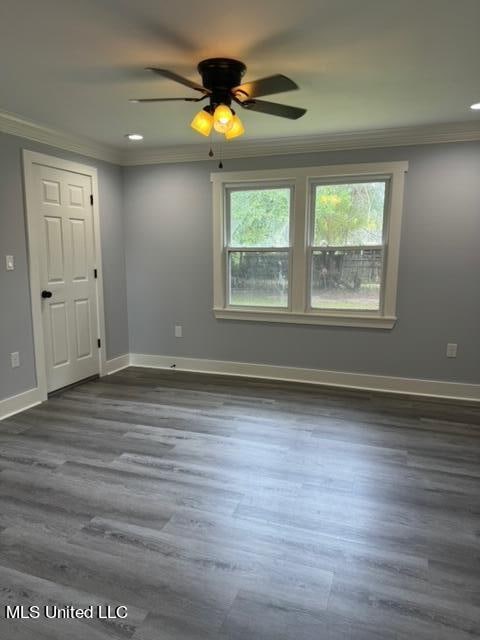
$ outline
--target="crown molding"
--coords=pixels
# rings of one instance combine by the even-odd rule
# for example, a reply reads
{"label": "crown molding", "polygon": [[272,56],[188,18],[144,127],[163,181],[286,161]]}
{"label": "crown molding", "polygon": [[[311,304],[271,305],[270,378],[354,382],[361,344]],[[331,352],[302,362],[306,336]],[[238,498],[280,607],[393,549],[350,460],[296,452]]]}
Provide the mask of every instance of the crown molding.
{"label": "crown molding", "polygon": [[[230,159],[361,149],[475,141],[480,140],[480,120],[464,122],[358,131],[297,137],[254,140],[237,140],[224,144],[222,150],[222,159]],[[20,137],[84,156],[126,166],[138,165],[191,162],[208,160],[207,150],[208,144],[201,142],[191,145],[182,145],[122,150],[79,136],[39,124],[12,113],[0,111],[0,132]]]}
{"label": "crown molding", "polygon": [[114,148],[80,136],[75,135],[39,124],[12,113],[0,111],[0,132],[16,136],[88,157],[94,158],[116,164],[120,164],[122,159],[120,151]]}
{"label": "crown molding", "polygon": [[[313,135],[307,137],[281,138],[257,140],[238,140],[222,145],[222,159],[229,159],[319,152],[431,144],[472,141],[480,140],[480,120],[466,122],[382,129],[330,134]],[[208,160],[207,151],[208,144],[198,143],[194,145],[181,145],[148,149],[137,148],[123,155],[121,161],[123,165],[136,165],[170,163],[177,163]]]}

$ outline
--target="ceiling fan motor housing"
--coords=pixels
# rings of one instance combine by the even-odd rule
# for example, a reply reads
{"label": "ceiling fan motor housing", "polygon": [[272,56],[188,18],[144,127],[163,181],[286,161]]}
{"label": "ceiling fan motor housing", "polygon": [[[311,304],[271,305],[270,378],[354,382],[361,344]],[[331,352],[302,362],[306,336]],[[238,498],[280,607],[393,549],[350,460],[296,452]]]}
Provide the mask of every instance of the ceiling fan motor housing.
{"label": "ceiling fan motor housing", "polygon": [[240,85],[243,76],[246,70],[246,66],[241,62],[236,60],[225,58],[213,58],[204,60],[199,63],[197,68],[202,78],[203,86],[211,91],[210,102],[210,107],[214,108],[220,104],[224,104],[230,107],[232,100],[231,89]]}

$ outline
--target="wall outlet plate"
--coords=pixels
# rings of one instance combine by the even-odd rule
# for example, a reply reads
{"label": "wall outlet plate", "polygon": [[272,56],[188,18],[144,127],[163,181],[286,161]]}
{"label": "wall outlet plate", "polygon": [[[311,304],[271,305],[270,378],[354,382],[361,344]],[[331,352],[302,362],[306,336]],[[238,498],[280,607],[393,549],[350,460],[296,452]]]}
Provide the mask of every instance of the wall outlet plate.
{"label": "wall outlet plate", "polygon": [[178,338],[182,338],[183,336],[183,329],[182,325],[175,325],[175,337]]}
{"label": "wall outlet plate", "polygon": [[15,267],[14,255],[7,255],[5,256],[6,260],[6,270],[9,271],[13,271]]}
{"label": "wall outlet plate", "polygon": [[457,356],[457,351],[458,345],[455,343],[448,343],[447,346],[446,350],[446,354],[448,358],[456,358]]}
{"label": "wall outlet plate", "polygon": [[14,368],[19,367],[20,365],[20,363],[19,352],[13,352],[10,354],[11,358],[11,367]]}

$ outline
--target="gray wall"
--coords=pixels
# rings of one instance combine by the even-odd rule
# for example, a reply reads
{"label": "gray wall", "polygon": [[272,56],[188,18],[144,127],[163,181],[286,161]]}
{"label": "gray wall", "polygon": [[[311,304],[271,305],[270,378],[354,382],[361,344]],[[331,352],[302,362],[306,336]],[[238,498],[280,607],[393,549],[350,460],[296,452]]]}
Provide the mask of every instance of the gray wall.
{"label": "gray wall", "polygon": [[[226,161],[226,170],[408,159],[410,166],[407,176],[400,265],[397,325],[392,331],[258,323],[215,320],[212,310],[212,214],[210,172],[217,169],[213,162],[121,168],[0,133],[0,400],[35,387],[33,346],[29,292],[21,155],[23,148],[80,161],[98,167],[100,199],[108,359],[130,352],[253,362],[479,383],[480,297],[478,278],[480,271],[480,143],[470,143]],[[445,345],[450,341],[459,343],[458,359],[445,358]],[[5,272],[4,255],[15,254],[16,271]],[[11,370],[9,354],[13,351],[20,351],[22,365]],[[174,339],[174,323],[184,324],[184,339]],[[128,323],[125,279],[128,292]]]}
{"label": "gray wall", "polygon": [[[130,167],[124,169],[125,221],[130,352],[241,361],[454,381],[479,382],[480,330],[480,297],[478,280],[480,272],[480,143],[462,143],[390,149],[343,152],[229,161],[225,162],[225,170],[255,169],[335,163],[408,160],[411,166],[407,175],[399,279],[398,322],[392,331],[215,320],[212,311],[212,210],[210,172],[217,170],[214,162]],[[446,359],[445,354],[446,342],[458,342],[458,359]],[[178,322],[184,325],[184,339],[174,339],[174,325]]]}
{"label": "gray wall", "polygon": [[[113,165],[83,157],[12,136],[0,133],[0,399],[21,393],[36,386],[28,272],[21,152],[23,148],[82,162],[98,168],[105,298],[107,345],[107,357],[111,358],[128,352],[128,331],[127,314],[122,203],[122,169]],[[14,254],[16,262],[15,272],[5,272],[5,254]],[[14,369],[10,365],[10,353],[14,351],[20,351],[21,367]]]}

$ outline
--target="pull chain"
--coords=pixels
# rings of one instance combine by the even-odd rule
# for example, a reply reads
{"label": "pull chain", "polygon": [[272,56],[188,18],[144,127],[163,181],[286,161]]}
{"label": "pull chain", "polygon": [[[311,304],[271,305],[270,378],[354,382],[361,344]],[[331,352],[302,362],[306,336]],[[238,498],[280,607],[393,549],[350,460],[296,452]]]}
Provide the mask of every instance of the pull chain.
{"label": "pull chain", "polygon": [[[219,158],[219,162],[218,167],[219,169],[223,169],[222,153],[222,147],[221,143],[219,143],[217,151]],[[210,149],[208,153],[209,158],[213,158],[215,155],[213,148],[213,145],[212,136],[210,133]]]}
{"label": "pull chain", "polygon": [[219,144],[218,150],[219,148],[219,158],[220,158],[218,166],[219,169],[223,169],[222,154],[223,149],[221,141]]}
{"label": "pull chain", "polygon": [[212,130],[210,133],[210,149],[208,154],[210,158],[213,158],[214,156],[213,146],[212,135]]}

